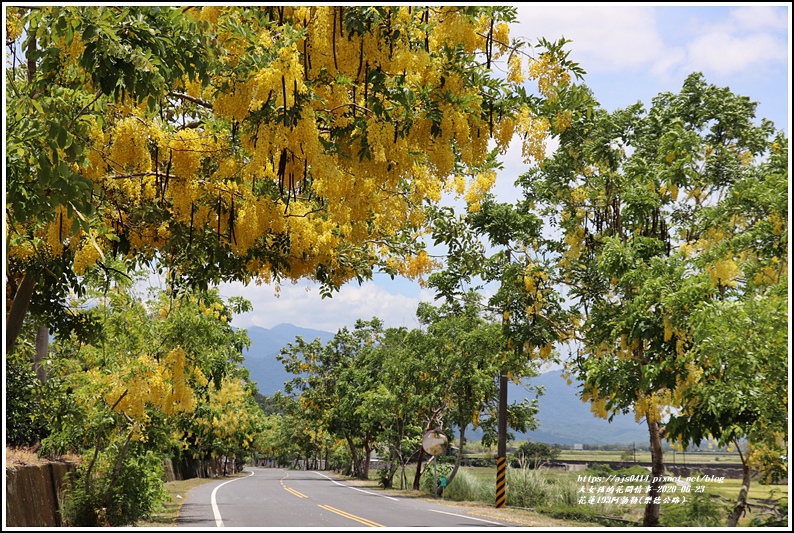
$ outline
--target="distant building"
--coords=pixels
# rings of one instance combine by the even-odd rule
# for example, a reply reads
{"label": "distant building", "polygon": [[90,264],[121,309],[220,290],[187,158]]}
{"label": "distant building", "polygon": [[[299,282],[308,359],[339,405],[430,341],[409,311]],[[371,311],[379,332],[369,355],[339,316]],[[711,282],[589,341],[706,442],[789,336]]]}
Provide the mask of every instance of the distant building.
{"label": "distant building", "polygon": [[583,450],[583,444],[577,443],[578,444],[574,444],[573,447],[574,450]]}

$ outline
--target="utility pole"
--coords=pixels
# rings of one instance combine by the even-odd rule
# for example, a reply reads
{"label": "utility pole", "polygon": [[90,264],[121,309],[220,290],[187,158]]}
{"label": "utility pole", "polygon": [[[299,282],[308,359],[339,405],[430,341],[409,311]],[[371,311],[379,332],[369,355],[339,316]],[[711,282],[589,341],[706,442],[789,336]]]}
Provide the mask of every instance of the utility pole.
{"label": "utility pole", "polygon": [[504,508],[506,499],[506,457],[507,395],[507,374],[502,370],[499,377],[499,383],[500,387],[499,394],[498,446],[497,453],[496,499],[495,508]]}
{"label": "utility pole", "polygon": [[[498,431],[497,464],[495,508],[502,508],[505,506],[506,496],[506,445],[507,423],[507,376],[503,367],[499,376],[499,408]],[[503,314],[503,326],[508,326],[510,318],[509,313],[509,306],[505,306],[507,310]],[[506,253],[508,266],[509,265],[511,256],[509,248]]]}

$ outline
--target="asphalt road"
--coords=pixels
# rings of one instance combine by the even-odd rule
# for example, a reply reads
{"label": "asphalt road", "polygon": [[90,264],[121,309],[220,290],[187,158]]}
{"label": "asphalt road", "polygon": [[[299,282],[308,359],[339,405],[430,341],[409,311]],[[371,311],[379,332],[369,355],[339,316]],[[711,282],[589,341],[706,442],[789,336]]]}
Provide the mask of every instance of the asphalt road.
{"label": "asphalt road", "polygon": [[246,467],[243,476],[204,484],[190,491],[177,519],[177,526],[195,528],[227,527],[242,528],[340,528],[375,527],[404,528],[408,527],[451,528],[486,528],[516,525],[466,514],[455,507],[409,498],[393,497],[336,480],[322,472]]}

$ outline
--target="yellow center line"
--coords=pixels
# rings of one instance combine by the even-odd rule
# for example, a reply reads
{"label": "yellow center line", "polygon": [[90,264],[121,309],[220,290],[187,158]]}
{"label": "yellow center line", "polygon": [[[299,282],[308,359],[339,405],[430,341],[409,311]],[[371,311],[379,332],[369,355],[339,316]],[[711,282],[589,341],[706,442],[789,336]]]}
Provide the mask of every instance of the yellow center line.
{"label": "yellow center line", "polygon": [[372,527],[386,527],[382,525],[371,521],[361,517],[356,516],[334,508],[326,505],[322,505],[318,504],[318,506],[322,508],[342,516],[358,522],[364,525]]}
{"label": "yellow center line", "polygon": [[296,496],[300,498],[307,498],[309,497],[305,495],[294,489],[287,487],[282,484],[282,487],[287,491]]}
{"label": "yellow center line", "polygon": [[307,498],[309,497],[303,494],[298,491],[288,487],[285,485],[283,479],[280,482],[281,486],[287,491],[300,498]]}

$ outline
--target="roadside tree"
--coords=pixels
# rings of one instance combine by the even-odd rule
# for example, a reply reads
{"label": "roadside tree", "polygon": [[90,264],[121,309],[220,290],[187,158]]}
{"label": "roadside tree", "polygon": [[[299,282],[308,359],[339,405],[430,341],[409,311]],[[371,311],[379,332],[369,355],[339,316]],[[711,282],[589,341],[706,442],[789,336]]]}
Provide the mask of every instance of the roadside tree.
{"label": "roadside tree", "polygon": [[[736,197],[737,186],[757,180],[760,166],[772,146],[774,126],[765,120],[755,124],[755,103],[726,89],[707,84],[699,73],[688,76],[679,94],[663,93],[654,98],[647,112],[640,103],[611,113],[601,109],[574,111],[570,125],[559,134],[560,148],[538,168],[521,177],[527,202],[552,224],[553,237],[546,240],[547,249],[554,253],[574,308],[583,318],[577,339],[581,345],[570,369],[583,382],[582,399],[590,402],[594,413],[606,417],[631,410],[648,424],[654,478],[665,474],[661,443],[666,436],[665,423],[673,408],[685,408],[682,395],[699,387],[698,378],[711,365],[706,359],[691,356],[700,348],[693,335],[693,311],[711,302],[743,298],[744,279],[738,261],[749,270],[762,271],[773,259],[755,259],[765,255],[755,242],[745,241],[745,252],[715,254],[708,251],[725,238],[725,228],[705,225],[706,214]],[[652,501],[645,507],[644,526],[658,525],[659,505]],[[743,227],[755,217],[741,208],[732,223]],[[653,483],[650,497],[660,496],[660,483]]]}
{"label": "roadside tree", "polygon": [[[525,42],[508,37],[516,8],[495,6],[385,7],[351,6],[124,6],[41,6],[7,7],[10,65],[7,69],[6,126],[7,352],[13,346],[26,314],[58,333],[91,331],[85,316],[69,313],[65,303],[69,290],[82,294],[85,269],[113,257],[162,269],[171,289],[187,286],[203,289],[223,281],[264,282],[304,279],[318,280],[326,297],[346,281],[368,279],[377,268],[391,274],[418,275],[430,266],[421,238],[426,220],[424,202],[438,200],[447,187],[468,186],[475,197],[488,184],[477,176],[491,175],[497,152],[503,153],[514,133],[523,133],[531,144],[548,129],[536,116],[550,93],[527,95],[521,85],[526,78],[544,79],[544,88],[578,70],[561,50],[564,43],[541,42],[538,54]],[[495,61],[508,60],[508,77],[495,74]]]}

